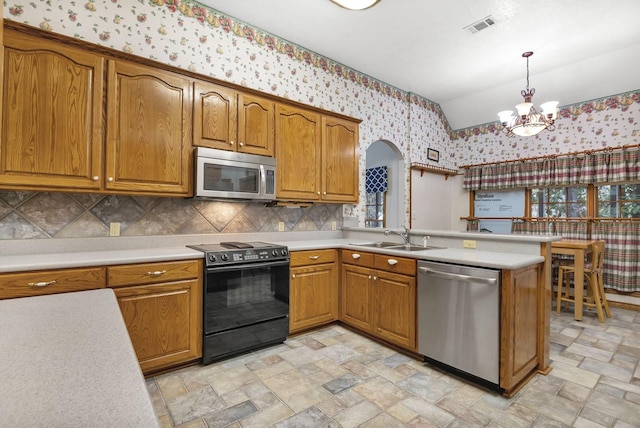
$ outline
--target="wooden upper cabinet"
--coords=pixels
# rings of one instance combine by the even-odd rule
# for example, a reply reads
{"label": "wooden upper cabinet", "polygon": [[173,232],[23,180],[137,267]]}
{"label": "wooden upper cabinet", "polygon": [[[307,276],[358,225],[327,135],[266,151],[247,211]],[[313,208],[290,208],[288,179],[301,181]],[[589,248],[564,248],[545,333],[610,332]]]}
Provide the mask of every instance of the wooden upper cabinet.
{"label": "wooden upper cabinet", "polygon": [[320,201],[321,155],[321,119],[319,114],[291,106],[278,104],[276,108],[276,133],[278,140],[276,146],[277,170],[277,184],[276,195],[278,199],[282,199],[316,201]]}
{"label": "wooden upper cabinet", "polygon": [[238,99],[238,151],[252,154],[268,156],[274,156],[274,146],[275,136],[274,132],[275,112],[275,103],[267,99],[252,95],[240,93]]}
{"label": "wooden upper cabinet", "polygon": [[191,80],[181,75],[120,60],[109,60],[107,107],[108,111],[106,177],[105,189],[109,190],[178,196],[189,196],[191,177],[191,115],[192,97]]}
{"label": "wooden upper cabinet", "polygon": [[322,157],[323,161],[322,176],[322,199],[334,202],[345,202],[358,203],[358,150],[359,146],[358,127],[356,123],[342,119],[323,116],[322,121]]}
{"label": "wooden upper cabinet", "polygon": [[194,115],[194,145],[218,149],[235,151],[252,154],[270,156],[274,156],[274,102],[267,99],[243,93],[211,83],[201,81],[197,81],[194,86],[195,90]]}
{"label": "wooden upper cabinet", "polygon": [[0,144],[0,184],[3,188],[40,190],[69,188],[89,190],[100,189],[102,165],[103,68],[104,60],[91,52],[6,29],[4,36],[4,50],[2,120],[2,140]]}
{"label": "wooden upper cabinet", "polygon": [[226,150],[235,150],[237,132],[236,128],[237,118],[237,94],[234,90],[207,82],[197,81],[194,85],[194,145]]}

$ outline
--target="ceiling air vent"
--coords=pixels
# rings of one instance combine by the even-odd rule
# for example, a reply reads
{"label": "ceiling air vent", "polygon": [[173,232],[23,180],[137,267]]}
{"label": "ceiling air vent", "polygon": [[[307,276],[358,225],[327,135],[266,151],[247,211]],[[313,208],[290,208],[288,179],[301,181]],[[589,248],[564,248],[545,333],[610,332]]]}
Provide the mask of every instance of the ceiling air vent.
{"label": "ceiling air vent", "polygon": [[474,34],[491,26],[495,24],[495,19],[490,15],[486,17],[467,26],[462,29],[468,30],[470,33]]}

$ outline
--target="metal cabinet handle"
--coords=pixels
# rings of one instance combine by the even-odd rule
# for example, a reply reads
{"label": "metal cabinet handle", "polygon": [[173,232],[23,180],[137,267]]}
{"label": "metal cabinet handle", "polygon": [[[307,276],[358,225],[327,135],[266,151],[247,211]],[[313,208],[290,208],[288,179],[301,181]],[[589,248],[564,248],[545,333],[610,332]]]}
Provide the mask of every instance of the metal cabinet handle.
{"label": "metal cabinet handle", "polygon": [[150,272],[152,271],[147,272],[147,275],[150,276],[159,276],[166,273],[166,270],[161,270],[163,271],[158,271]]}
{"label": "metal cabinet handle", "polygon": [[292,278],[296,278],[296,275],[294,274],[292,274]]}
{"label": "metal cabinet handle", "polygon": [[242,143],[241,141],[239,144],[240,147],[243,147],[244,145],[243,141]]}
{"label": "metal cabinet handle", "polygon": [[355,254],[352,254],[352,258],[357,260],[358,259],[362,256],[361,255],[357,253],[353,253]]}
{"label": "metal cabinet handle", "polygon": [[33,287],[44,287],[49,285],[56,284],[56,281],[54,280],[50,281],[42,282],[32,282],[28,283],[28,286]]}
{"label": "metal cabinet handle", "polygon": [[99,180],[99,176],[93,176],[92,179],[93,181],[97,181]]}
{"label": "metal cabinet handle", "polygon": [[398,262],[398,260],[394,259],[388,259],[387,261],[389,265],[393,265],[392,266],[397,264]]}
{"label": "metal cabinet handle", "polygon": [[107,181],[112,182],[113,182],[114,178],[113,180],[113,177],[108,177]]}
{"label": "metal cabinet handle", "polygon": [[230,145],[234,145],[234,141],[230,141]]}
{"label": "metal cabinet handle", "polygon": [[309,259],[313,260],[317,260],[321,257],[317,255],[313,256],[309,256]]}
{"label": "metal cabinet handle", "polygon": [[378,279],[375,275],[373,278],[374,281]]}
{"label": "metal cabinet handle", "polygon": [[368,279],[372,279],[372,276],[370,275],[369,274]]}

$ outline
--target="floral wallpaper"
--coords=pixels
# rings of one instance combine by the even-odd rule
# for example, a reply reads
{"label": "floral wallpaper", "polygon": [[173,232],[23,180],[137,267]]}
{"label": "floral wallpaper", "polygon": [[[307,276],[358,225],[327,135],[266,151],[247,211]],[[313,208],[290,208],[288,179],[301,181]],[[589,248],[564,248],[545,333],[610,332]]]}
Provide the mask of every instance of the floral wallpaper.
{"label": "floral wallpaper", "polygon": [[453,142],[455,149],[457,165],[468,165],[574,152],[636,144],[640,144],[640,90],[638,90],[598,100],[561,107],[555,130],[551,132],[544,131],[533,137],[507,137],[501,132],[499,122],[457,131]]}
{"label": "floral wallpaper", "polygon": [[[462,165],[554,153],[561,153],[606,145],[615,146],[637,142],[640,117],[640,92],[633,92],[577,105],[563,107],[555,133],[545,133],[527,140],[511,139],[500,134],[498,122],[455,131],[451,129],[439,105],[419,95],[406,92],[259,29],[190,0],[88,0],[84,1],[14,0],[4,2],[4,18],[155,60],[198,73],[360,119],[360,147],[361,199],[358,205],[343,205],[343,216],[357,216],[362,226],[364,217],[364,177],[366,149],[376,140],[384,140],[397,146],[407,162],[406,179],[408,183],[410,163],[430,164],[426,154],[429,147],[440,152],[439,167],[452,168]],[[409,191],[405,195],[408,219]]]}

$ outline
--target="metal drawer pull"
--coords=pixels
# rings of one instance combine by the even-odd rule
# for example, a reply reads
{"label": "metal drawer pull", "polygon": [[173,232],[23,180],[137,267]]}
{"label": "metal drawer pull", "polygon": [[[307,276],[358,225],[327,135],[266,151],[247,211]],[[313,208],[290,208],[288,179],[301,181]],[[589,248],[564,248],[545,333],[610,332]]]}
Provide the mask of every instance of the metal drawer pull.
{"label": "metal drawer pull", "polygon": [[358,259],[362,256],[361,255],[356,253],[354,253],[353,255],[352,253],[352,258],[357,260]]}
{"label": "metal drawer pull", "polygon": [[294,278],[295,280],[296,276],[295,274],[294,274],[292,274],[292,278]]}
{"label": "metal drawer pull", "polygon": [[378,279],[375,275],[373,278],[373,280],[377,280]]}
{"label": "metal drawer pull", "polygon": [[318,258],[321,256],[316,255],[314,256],[309,256],[309,259],[314,260],[320,259]]}
{"label": "metal drawer pull", "polygon": [[388,264],[394,266],[392,265],[396,265],[398,262],[398,260],[394,259],[388,259]]}
{"label": "metal drawer pull", "polygon": [[150,276],[159,276],[166,273],[166,270],[163,270],[161,271],[147,272],[147,275]]}
{"label": "metal drawer pull", "polygon": [[28,286],[33,287],[44,287],[49,285],[56,284],[56,281],[54,280],[46,282],[34,282],[28,283]]}

